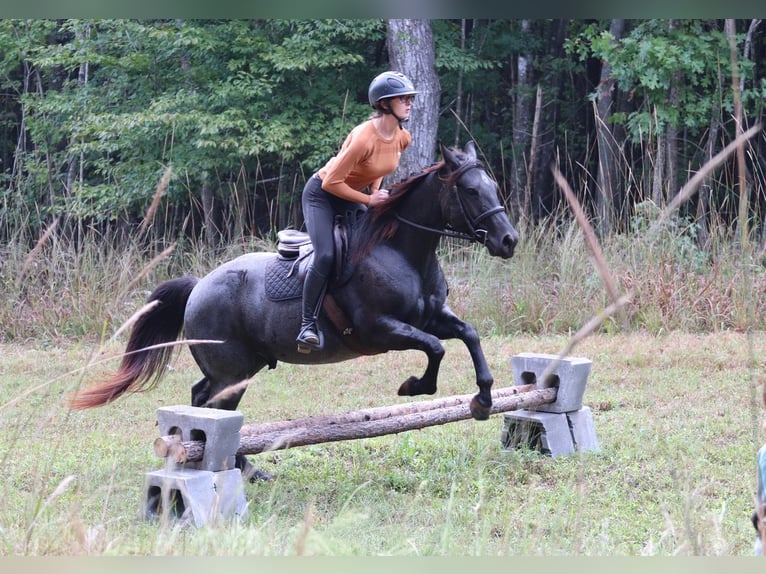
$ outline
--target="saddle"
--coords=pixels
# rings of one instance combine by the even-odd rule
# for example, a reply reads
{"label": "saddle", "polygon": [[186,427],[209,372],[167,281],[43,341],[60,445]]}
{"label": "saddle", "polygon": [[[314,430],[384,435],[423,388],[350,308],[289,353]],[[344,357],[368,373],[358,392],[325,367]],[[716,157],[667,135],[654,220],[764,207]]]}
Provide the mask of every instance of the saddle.
{"label": "saddle", "polygon": [[[288,229],[278,231],[277,236],[278,241],[277,248],[278,257],[266,267],[266,294],[272,301],[282,301],[302,297],[303,282],[314,252],[308,233],[296,230]],[[328,290],[331,284],[336,286],[344,283],[350,276],[350,268],[347,264],[349,248],[350,231],[342,216],[337,216],[333,228],[335,252],[333,272],[328,280]]]}
{"label": "saddle", "polygon": [[[283,301],[302,297],[304,279],[314,252],[308,233],[288,229],[277,232],[277,257],[267,265],[265,275],[266,296],[273,301]],[[370,355],[380,352],[362,346],[355,337],[353,327],[350,321],[333,297],[332,288],[344,284],[351,277],[351,267],[348,262],[350,256],[349,248],[354,218],[347,216],[336,216],[333,228],[335,255],[333,272],[328,280],[328,286],[323,302],[323,309],[336,329],[341,334],[346,345],[361,354]]]}

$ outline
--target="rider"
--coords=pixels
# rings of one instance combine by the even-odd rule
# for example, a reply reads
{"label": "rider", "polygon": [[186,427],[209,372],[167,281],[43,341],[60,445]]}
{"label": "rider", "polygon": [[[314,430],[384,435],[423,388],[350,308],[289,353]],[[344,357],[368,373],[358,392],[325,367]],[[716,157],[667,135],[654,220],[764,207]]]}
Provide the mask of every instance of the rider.
{"label": "rider", "polygon": [[356,126],[347,136],[337,155],[333,157],[307,181],[302,194],[302,207],[307,229],[314,248],[313,261],[307,272],[303,290],[302,323],[297,340],[299,352],[322,348],[324,338],[316,325],[327,282],[334,261],[333,228],[335,215],[346,212],[354,203],[374,207],[388,198],[388,190],[380,188],[384,176],[393,172],[398,166],[401,154],[411,142],[411,135],[401,124],[408,119],[416,91],[412,82],[403,73],[387,71],[375,77],[369,85],[368,94],[370,105],[375,110],[368,120]]}

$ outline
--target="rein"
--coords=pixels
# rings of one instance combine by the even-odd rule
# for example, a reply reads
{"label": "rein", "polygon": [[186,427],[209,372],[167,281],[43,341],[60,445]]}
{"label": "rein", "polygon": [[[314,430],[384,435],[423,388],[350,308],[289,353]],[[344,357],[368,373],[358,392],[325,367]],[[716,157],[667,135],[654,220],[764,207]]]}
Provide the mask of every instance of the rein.
{"label": "rein", "polygon": [[[439,235],[462,239],[470,241],[478,242],[484,245],[487,239],[487,230],[478,228],[479,224],[486,219],[504,210],[503,206],[501,205],[488,209],[473,219],[469,217],[464,202],[464,200],[456,185],[452,185],[458,200],[458,204],[464,220],[470,231],[470,234],[446,229],[439,229],[426,226],[416,223],[402,216],[397,212],[395,215],[397,220],[412,227]],[[456,182],[459,177],[469,170],[483,167],[479,161],[470,163],[466,163],[462,165],[454,172],[450,174],[449,180]]]}

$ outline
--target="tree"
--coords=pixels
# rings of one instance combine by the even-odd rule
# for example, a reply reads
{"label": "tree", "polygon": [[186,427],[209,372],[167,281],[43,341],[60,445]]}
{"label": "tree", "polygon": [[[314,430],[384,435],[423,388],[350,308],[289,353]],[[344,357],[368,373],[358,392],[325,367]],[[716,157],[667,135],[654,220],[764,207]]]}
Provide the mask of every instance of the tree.
{"label": "tree", "polygon": [[[165,196],[171,216],[170,225],[184,225],[196,235],[203,228],[216,243],[240,229],[256,234],[267,232],[286,220],[281,213],[295,210],[305,178],[334,153],[349,125],[367,114],[366,86],[371,38],[386,38],[383,21],[173,21],[93,20],[85,29],[76,21],[61,21],[59,43],[38,45],[28,52],[28,68],[44,79],[63,69],[64,82],[57,88],[44,84],[27,98],[30,119],[27,134],[32,145],[24,157],[26,172],[44,174],[53,180],[71,181],[69,195],[54,193],[43,209],[98,223],[135,220],[143,214],[166,167],[172,165],[174,174]],[[30,169],[46,161],[50,168]]]}
{"label": "tree", "polygon": [[[527,218],[531,216],[532,203],[530,183],[531,177],[528,171],[528,164],[530,145],[532,141],[535,95],[535,88],[533,70],[535,56],[531,41],[526,44],[528,48],[517,55],[516,62],[516,86],[514,95],[513,134],[513,171],[512,188],[510,196],[513,210],[521,218]],[[521,33],[531,37],[532,20],[525,19],[520,22]]]}
{"label": "tree", "polygon": [[[598,214],[599,230],[605,236],[612,230],[615,211],[614,201],[618,196],[617,187],[622,184],[619,178],[621,164],[619,154],[622,142],[615,132],[611,119],[616,103],[615,92],[617,88],[616,81],[612,74],[612,69],[609,62],[603,62],[601,70],[600,81],[595,93],[594,111],[596,116],[596,129],[598,148],[598,183],[596,197],[596,210]],[[619,41],[622,36],[625,21],[621,19],[613,19],[610,24],[609,33],[613,42]]]}
{"label": "tree", "polygon": [[436,147],[441,89],[435,66],[435,50],[430,20],[388,20],[386,41],[391,69],[401,72],[413,81],[418,92],[408,124],[408,128],[412,135],[412,142],[409,149],[403,154],[398,169],[387,180],[394,181],[404,178],[413,173],[419,172],[434,161]]}
{"label": "tree", "polygon": [[[731,90],[720,83],[721,64],[729,61],[728,45],[719,22],[699,20],[646,20],[637,23],[617,41],[613,35],[595,26],[588,27],[581,36],[588,45],[590,54],[610,67],[618,88],[631,102],[631,109],[611,114],[613,126],[623,125],[632,144],[637,146],[637,160],[628,166],[634,173],[641,197],[634,197],[634,201],[649,199],[660,205],[671,199],[691,166],[702,165],[709,155],[706,140],[719,130],[710,129],[711,117],[724,113],[720,118],[732,127],[732,121],[723,119],[733,107]],[[719,200],[730,204],[723,194]],[[753,63],[747,63],[748,71]]]}
{"label": "tree", "polygon": [[[552,167],[561,161],[560,142],[561,130],[576,122],[570,116],[572,110],[582,106],[580,95],[569,85],[568,77],[582,73],[578,65],[573,65],[564,48],[572,21],[567,19],[545,20],[541,26],[538,53],[535,59],[536,93],[529,154],[529,179],[526,184],[531,199],[530,203],[532,220],[536,222],[544,219],[555,211],[557,204],[557,187],[553,180]],[[569,101],[574,95],[576,106]],[[585,130],[590,129],[586,123]]]}

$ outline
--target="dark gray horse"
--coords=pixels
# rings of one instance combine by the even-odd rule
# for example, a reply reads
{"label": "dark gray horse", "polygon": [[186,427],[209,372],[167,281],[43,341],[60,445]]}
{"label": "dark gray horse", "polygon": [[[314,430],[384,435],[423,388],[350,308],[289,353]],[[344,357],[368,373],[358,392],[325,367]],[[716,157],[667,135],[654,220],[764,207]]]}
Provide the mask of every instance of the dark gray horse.
{"label": "dark gray horse", "polygon": [[[172,353],[172,346],[154,347],[175,341],[183,331],[187,339],[221,342],[192,344],[190,350],[204,376],[192,388],[192,405],[232,410],[237,408],[246,387],[234,385],[250,378],[264,367],[274,368],[279,361],[300,364],[332,363],[394,350],[421,350],[429,359],[422,377],[412,376],[401,384],[397,394],[409,396],[436,393],[438,368],[445,352],[440,340],[458,338],[466,344],[473,362],[479,390],[470,404],[472,417],[482,421],[490,416],[492,378],[475,328],[455,315],[446,303],[448,288],[435,252],[442,235],[453,235],[482,243],[494,257],[511,258],[519,237],[499,201],[497,185],[477,159],[472,141],[463,151],[441,147],[442,161],[393,189],[388,202],[361,214],[353,227],[344,273],[330,284],[324,310],[319,319],[325,337],[323,350],[306,354],[298,351],[295,339],[300,323],[300,260],[288,261],[275,252],[248,253],[222,265],[201,279],[188,276],[162,282],[148,298],[153,306],[135,322],[119,370],[107,381],[76,392],[69,402],[73,408],[83,409],[106,404],[126,392],[143,390],[158,382]],[[243,471],[247,462],[242,456],[236,463]]]}

